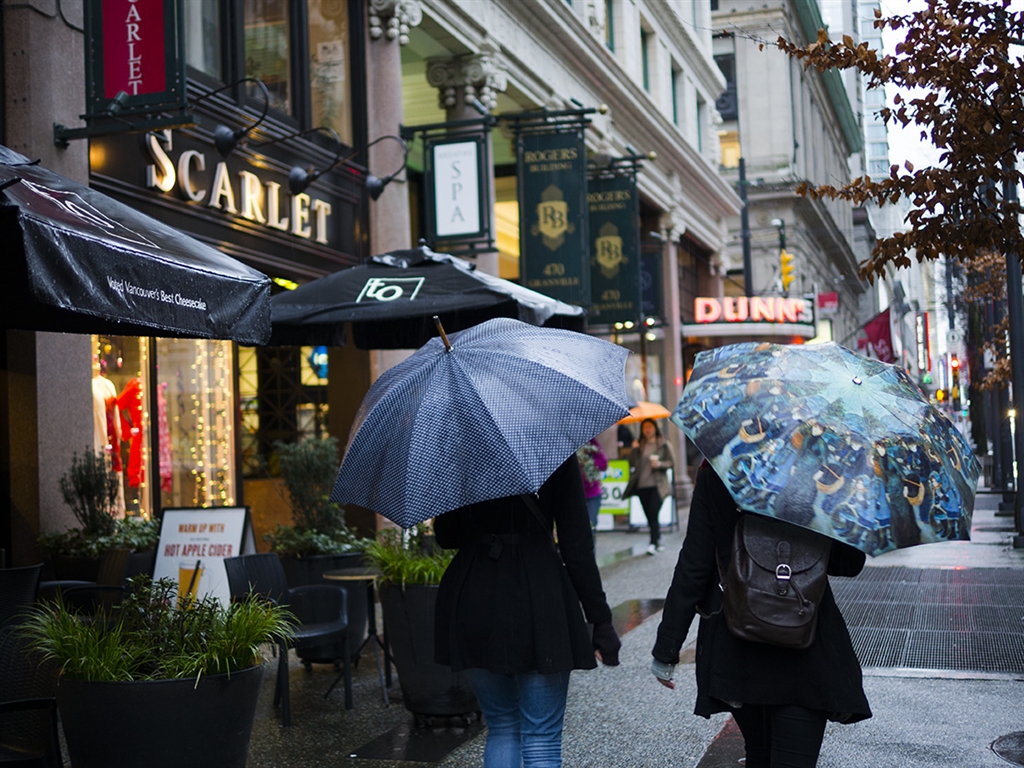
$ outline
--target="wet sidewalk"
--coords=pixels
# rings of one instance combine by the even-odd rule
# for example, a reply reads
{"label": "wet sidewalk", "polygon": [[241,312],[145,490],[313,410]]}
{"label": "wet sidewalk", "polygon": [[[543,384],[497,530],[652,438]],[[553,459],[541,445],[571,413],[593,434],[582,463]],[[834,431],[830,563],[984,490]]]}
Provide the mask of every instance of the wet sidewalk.
{"label": "wet sidewalk", "polygon": [[[865,686],[875,717],[851,726],[828,726],[819,768],[982,768],[1011,765],[1024,740],[999,739],[1024,728],[1024,551],[1012,548],[1012,518],[996,516],[1000,496],[982,493],[978,497],[970,542],[927,545],[871,558],[860,578],[835,580],[835,590],[865,667]],[[623,640],[621,666],[574,673],[570,687],[563,748],[565,766],[698,766],[702,768],[733,768],[742,756],[742,741],[725,715],[707,720],[691,715],[695,693],[691,645],[684,646],[675,692],[660,687],[648,671],[660,609],[684,535],[678,529],[664,535],[665,552],[646,556],[647,532],[600,532],[596,548],[609,602],[613,607]],[[330,665],[315,665],[310,673],[292,656],[292,728],[284,729],[272,704],[273,681],[268,675],[259,705],[248,765],[252,768],[347,766],[371,768],[463,767],[482,764],[484,732],[449,729],[423,734],[412,729],[412,716],[403,708],[398,681],[389,688],[391,706],[385,706],[372,655],[367,649],[354,675],[354,709],[346,712],[340,688],[323,698],[336,674]]]}

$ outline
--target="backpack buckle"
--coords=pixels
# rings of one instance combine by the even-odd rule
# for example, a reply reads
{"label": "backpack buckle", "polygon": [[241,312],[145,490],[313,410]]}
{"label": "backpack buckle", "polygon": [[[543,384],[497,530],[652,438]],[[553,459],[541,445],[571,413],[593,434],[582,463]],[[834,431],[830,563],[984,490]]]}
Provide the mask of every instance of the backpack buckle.
{"label": "backpack buckle", "polygon": [[785,563],[777,565],[775,573],[777,579],[781,581],[787,581],[791,579],[792,571],[790,565]]}

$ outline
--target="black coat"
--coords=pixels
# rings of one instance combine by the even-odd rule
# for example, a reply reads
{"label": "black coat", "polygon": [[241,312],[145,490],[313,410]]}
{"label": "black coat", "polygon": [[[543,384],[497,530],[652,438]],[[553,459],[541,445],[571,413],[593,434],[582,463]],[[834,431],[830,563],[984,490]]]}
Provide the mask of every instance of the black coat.
{"label": "black coat", "polygon": [[[738,639],[729,631],[721,612],[700,621],[696,652],[697,698],[694,713],[704,716],[731,709],[727,702],[770,705],[793,704],[827,712],[832,719],[850,723],[872,716],[863,688],[861,670],[844,621],[829,586],[822,597],[814,642],[809,649],[795,650]],[[718,588],[716,557],[724,564],[728,562],[735,525],[742,513],[715,471],[704,461],[697,474],[686,536],[666,600],[653,655],[660,662],[675,664],[699,602]],[[854,576],[864,567],[865,554],[835,540],[830,551],[829,575]]]}
{"label": "black coat", "polygon": [[[434,531],[439,546],[460,549],[441,580],[436,607],[435,660],[456,670],[483,668],[495,673],[552,672],[595,668],[596,662],[586,622],[597,623],[611,618],[592,548],[592,535],[577,458],[573,454],[541,487],[537,504],[545,522],[543,527],[519,496],[508,497],[455,510],[435,518]],[[552,521],[557,525],[559,544],[557,552],[551,537]]]}

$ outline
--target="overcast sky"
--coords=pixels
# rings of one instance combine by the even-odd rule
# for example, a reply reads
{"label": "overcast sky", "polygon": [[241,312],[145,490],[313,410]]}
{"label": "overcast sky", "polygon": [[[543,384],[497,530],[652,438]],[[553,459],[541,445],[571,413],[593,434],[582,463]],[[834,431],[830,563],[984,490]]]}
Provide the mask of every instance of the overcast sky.
{"label": "overcast sky", "polygon": [[[900,164],[909,159],[915,167],[923,167],[938,163],[939,152],[928,140],[922,141],[920,137],[921,128],[911,125],[904,129],[897,123],[892,123],[889,128],[890,162]],[[902,14],[923,8],[925,4],[924,0],[880,0],[880,6],[884,16]],[[898,40],[891,30],[886,30],[883,36],[883,42],[886,53],[892,53]],[[1011,10],[1024,10],[1024,0],[1012,0]],[[887,91],[887,100],[890,106],[897,89],[891,86]],[[904,91],[905,95],[912,92]]]}

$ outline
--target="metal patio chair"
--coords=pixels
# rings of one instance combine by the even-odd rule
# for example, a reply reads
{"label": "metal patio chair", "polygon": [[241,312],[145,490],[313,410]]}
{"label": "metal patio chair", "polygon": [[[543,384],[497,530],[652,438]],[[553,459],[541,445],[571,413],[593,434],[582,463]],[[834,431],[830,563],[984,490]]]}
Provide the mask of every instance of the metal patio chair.
{"label": "metal patio chair", "polygon": [[324,584],[288,588],[285,572],[276,553],[246,555],[223,559],[233,600],[243,599],[251,592],[286,608],[295,616],[297,623],[293,625],[293,635],[279,644],[279,657],[274,703],[282,705],[282,721],[284,726],[290,726],[290,709],[288,649],[337,643],[344,654],[339,661],[343,669],[346,709],[352,709],[351,662],[348,645],[346,593],[340,587]]}

